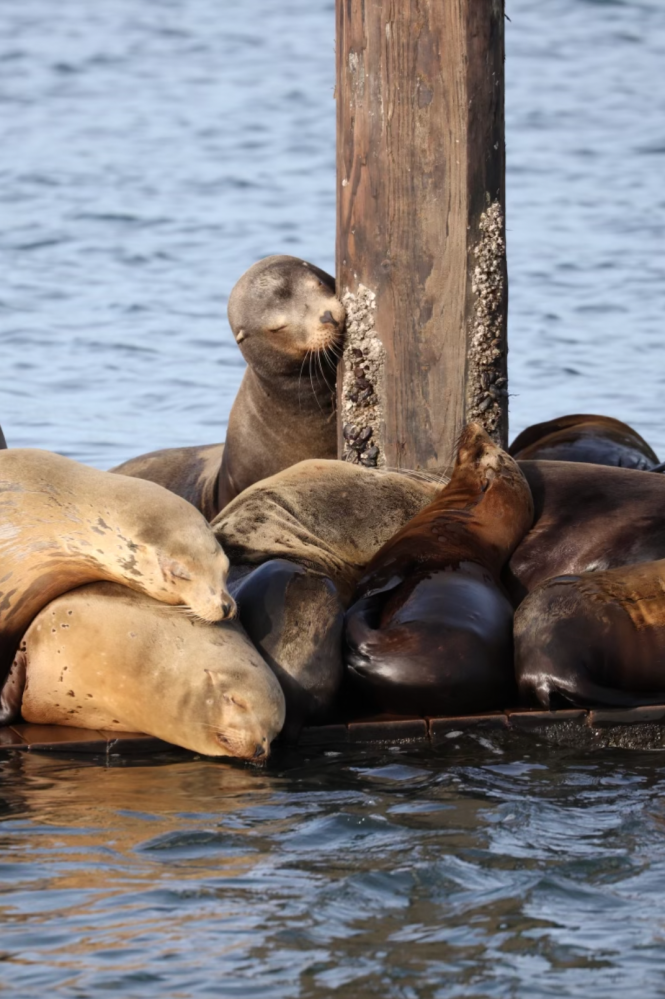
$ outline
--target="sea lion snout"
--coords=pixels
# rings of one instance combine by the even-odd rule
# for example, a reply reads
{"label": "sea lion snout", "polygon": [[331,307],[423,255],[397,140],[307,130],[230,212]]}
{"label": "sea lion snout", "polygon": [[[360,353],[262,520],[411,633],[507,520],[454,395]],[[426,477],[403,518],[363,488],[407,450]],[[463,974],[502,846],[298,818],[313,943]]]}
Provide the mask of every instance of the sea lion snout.
{"label": "sea lion snout", "polygon": [[222,604],[223,620],[236,618],[237,608],[235,601],[230,597],[226,600],[224,600]]}
{"label": "sea lion snout", "polygon": [[219,592],[210,588],[210,598],[202,601],[192,600],[189,605],[196,617],[209,623],[216,623],[233,620],[237,613],[237,607],[234,599],[224,588],[220,596]]}

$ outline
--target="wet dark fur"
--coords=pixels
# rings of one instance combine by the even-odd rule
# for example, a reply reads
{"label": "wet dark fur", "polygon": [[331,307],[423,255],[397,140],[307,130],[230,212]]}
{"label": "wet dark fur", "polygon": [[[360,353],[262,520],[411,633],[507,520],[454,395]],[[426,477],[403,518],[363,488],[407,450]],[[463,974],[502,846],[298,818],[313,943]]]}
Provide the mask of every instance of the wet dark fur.
{"label": "wet dark fur", "polygon": [[614,568],[665,557],[665,477],[636,470],[555,461],[520,461],[519,465],[529,484],[534,502],[534,523],[511,557],[502,577],[515,607],[537,586],[552,576],[576,574],[591,570]]}
{"label": "wet dark fur", "polygon": [[509,452],[515,459],[530,460],[553,460],[577,462],[649,470],[658,464],[658,458],[646,441],[630,426],[614,418],[588,414],[574,414],[531,426],[521,433],[512,443]]}
{"label": "wet dark fur", "polygon": [[528,487],[516,464],[493,444],[481,428],[472,424],[462,434],[457,462],[449,485],[376,554],[358,585],[357,600],[346,615],[346,661],[354,687],[379,708],[398,713],[412,712],[453,714],[504,707],[515,702],[512,653],[512,608],[500,585],[499,576],[502,566],[531,524],[532,508]]}
{"label": "wet dark fur", "polygon": [[515,619],[516,675],[522,696],[526,701],[550,709],[565,707],[632,707],[643,704],[662,704],[665,700],[665,561],[661,560],[608,571],[556,577],[545,582],[529,595],[517,611]]}

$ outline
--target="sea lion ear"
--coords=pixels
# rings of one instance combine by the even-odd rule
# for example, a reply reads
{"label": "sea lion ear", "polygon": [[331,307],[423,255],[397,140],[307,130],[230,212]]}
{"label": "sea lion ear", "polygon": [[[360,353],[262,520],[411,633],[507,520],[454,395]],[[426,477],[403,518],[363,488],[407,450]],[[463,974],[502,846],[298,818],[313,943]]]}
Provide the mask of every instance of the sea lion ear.
{"label": "sea lion ear", "polygon": [[163,575],[166,580],[175,578],[185,580],[192,580],[191,573],[181,563],[174,559],[158,554],[158,562]]}
{"label": "sea lion ear", "polygon": [[[208,682],[214,687],[218,687],[229,680],[221,671],[204,668],[204,672],[207,674]],[[222,691],[222,698],[225,703],[234,705],[241,710],[249,710],[246,702],[229,693]]]}
{"label": "sea lion ear", "polygon": [[236,343],[240,343],[244,340],[246,339],[246,333],[244,329],[240,329],[236,337]]}
{"label": "sea lion ear", "polygon": [[234,704],[238,708],[242,710],[247,710],[247,704],[243,701],[232,695],[225,693],[222,695],[224,701],[230,704]]}

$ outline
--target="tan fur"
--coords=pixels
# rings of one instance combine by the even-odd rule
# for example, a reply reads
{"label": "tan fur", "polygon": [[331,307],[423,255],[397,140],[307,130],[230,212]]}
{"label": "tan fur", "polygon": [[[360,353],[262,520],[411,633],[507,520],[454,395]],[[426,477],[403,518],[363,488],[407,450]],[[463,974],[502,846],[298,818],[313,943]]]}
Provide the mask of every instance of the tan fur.
{"label": "tan fur", "polygon": [[35,618],[22,643],[27,679],[22,704],[22,716],[29,722],[92,729],[140,731],[191,750],[209,755],[265,760],[271,743],[283,725],[285,713],[284,696],[275,677],[237,623],[211,624],[191,619],[179,609],[165,605],[115,584],[99,583],[82,587],[53,601]]}
{"label": "tan fur", "polygon": [[224,448],[224,443],[195,447],[169,448],[148,453],[129,460],[110,470],[113,472],[154,482],[168,489],[189,502],[210,522],[219,513],[218,494],[218,483]]}
{"label": "tan fur", "polygon": [[665,558],[657,561],[642,563],[617,569],[585,573],[581,575],[575,585],[580,595],[592,604],[609,604],[614,603],[620,605],[630,618],[636,630],[665,626]]}
{"label": "tan fur", "polygon": [[201,618],[217,621],[234,612],[234,604],[226,589],[228,561],[203,517],[187,502],[152,482],[98,471],[56,454],[38,450],[10,449],[0,451],[0,672],[8,670],[18,640],[37,613],[56,596],[85,583],[101,579],[120,582],[166,603],[187,605]]}
{"label": "tan fur", "polygon": [[436,496],[442,487],[442,478],[408,471],[373,470],[339,461],[307,460],[253,485],[223,510],[213,523],[213,530],[233,562],[257,565],[274,558],[290,559],[332,578],[344,601],[348,600],[364,567],[387,540]]}

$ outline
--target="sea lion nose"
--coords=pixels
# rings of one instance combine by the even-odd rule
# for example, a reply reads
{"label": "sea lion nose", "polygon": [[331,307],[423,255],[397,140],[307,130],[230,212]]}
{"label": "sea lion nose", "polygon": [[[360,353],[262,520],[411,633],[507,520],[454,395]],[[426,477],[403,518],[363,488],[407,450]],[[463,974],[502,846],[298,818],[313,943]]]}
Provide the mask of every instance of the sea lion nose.
{"label": "sea lion nose", "polygon": [[262,744],[257,744],[253,755],[254,759],[263,757],[265,754],[265,748]]}
{"label": "sea lion nose", "polygon": [[235,616],[236,610],[236,604],[230,597],[222,602],[222,610],[224,618],[230,618]]}
{"label": "sea lion nose", "polygon": [[334,318],[329,310],[326,310],[320,318],[320,322],[323,324],[328,324],[332,325],[336,328],[338,328],[339,324]]}

